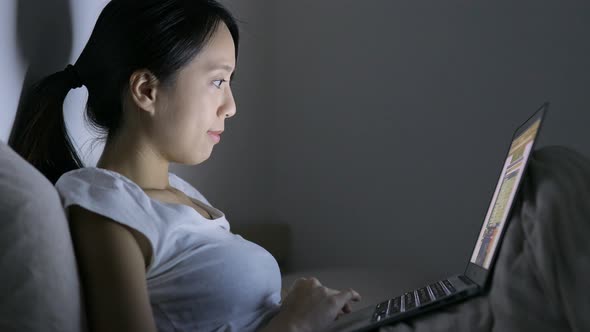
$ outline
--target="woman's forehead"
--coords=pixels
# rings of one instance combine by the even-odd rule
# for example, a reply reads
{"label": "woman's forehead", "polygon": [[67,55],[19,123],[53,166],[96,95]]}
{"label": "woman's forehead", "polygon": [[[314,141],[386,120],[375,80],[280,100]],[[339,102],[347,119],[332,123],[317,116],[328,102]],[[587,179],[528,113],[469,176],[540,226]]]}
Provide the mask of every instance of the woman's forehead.
{"label": "woman's forehead", "polygon": [[220,23],[218,27],[207,44],[201,51],[195,59],[199,67],[206,70],[217,70],[215,69],[225,70],[229,72],[233,71],[235,67],[235,47],[233,39],[225,24]]}

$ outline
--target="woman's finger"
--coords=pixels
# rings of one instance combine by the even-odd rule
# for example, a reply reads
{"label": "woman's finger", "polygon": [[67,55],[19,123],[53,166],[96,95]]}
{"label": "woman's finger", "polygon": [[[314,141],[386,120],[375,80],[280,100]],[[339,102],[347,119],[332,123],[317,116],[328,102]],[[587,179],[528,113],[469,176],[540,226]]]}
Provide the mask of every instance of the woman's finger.
{"label": "woman's finger", "polygon": [[360,296],[357,292],[352,289],[347,289],[349,290],[342,291],[337,294],[333,295],[335,302],[339,308],[341,308],[350,301],[360,301]]}
{"label": "woman's finger", "polygon": [[343,313],[348,313],[352,312],[352,309],[350,304],[348,302],[343,308],[343,310],[342,308]]}

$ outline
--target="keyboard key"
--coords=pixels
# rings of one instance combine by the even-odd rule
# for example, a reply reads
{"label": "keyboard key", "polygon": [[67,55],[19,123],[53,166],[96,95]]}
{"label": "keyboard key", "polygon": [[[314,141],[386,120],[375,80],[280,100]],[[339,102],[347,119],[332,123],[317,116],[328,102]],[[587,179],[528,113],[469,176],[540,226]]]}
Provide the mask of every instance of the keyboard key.
{"label": "keyboard key", "polygon": [[416,307],[415,297],[414,296],[414,292],[409,292],[404,294],[404,311],[408,311]]}
{"label": "keyboard key", "polygon": [[399,296],[389,301],[391,302],[390,303],[389,310],[387,314],[387,315],[391,315],[399,313],[401,310],[401,296]]}
{"label": "keyboard key", "polygon": [[419,301],[420,305],[423,305],[428,303],[432,301],[430,294],[427,287],[424,287],[417,290],[417,294]]}
{"label": "keyboard key", "polygon": [[382,316],[377,312],[376,312],[373,314],[372,321],[377,321],[381,320]]}
{"label": "keyboard key", "polygon": [[387,313],[388,304],[389,300],[387,300],[377,305],[373,314],[372,321],[378,321],[382,319]]}
{"label": "keyboard key", "polygon": [[451,293],[455,293],[456,291],[456,290],[448,280],[444,280],[442,281],[447,288]]}
{"label": "keyboard key", "polygon": [[431,290],[436,300],[437,299],[446,296],[446,292],[445,292],[443,287],[441,286],[439,282],[429,285],[429,287]]}
{"label": "keyboard key", "polygon": [[377,305],[376,308],[375,313],[379,315],[385,315],[387,311],[388,305],[389,300],[387,300]]}
{"label": "keyboard key", "polygon": [[381,315],[377,315],[375,316],[374,316],[373,320],[375,321],[379,321],[384,317]]}

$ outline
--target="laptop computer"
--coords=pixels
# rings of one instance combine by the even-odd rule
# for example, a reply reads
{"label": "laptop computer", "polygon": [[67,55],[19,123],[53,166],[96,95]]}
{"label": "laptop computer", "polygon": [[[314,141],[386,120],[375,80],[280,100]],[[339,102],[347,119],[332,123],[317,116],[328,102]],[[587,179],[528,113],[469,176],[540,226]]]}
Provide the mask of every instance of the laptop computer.
{"label": "laptop computer", "polygon": [[464,272],[405,293],[377,304],[369,306],[341,317],[329,327],[329,331],[367,331],[421,314],[484,293],[489,286],[493,268],[507,225],[512,207],[542,123],[549,104],[545,102],[530,118],[517,128],[513,135],[509,149],[502,168],[501,174],[470,258]]}

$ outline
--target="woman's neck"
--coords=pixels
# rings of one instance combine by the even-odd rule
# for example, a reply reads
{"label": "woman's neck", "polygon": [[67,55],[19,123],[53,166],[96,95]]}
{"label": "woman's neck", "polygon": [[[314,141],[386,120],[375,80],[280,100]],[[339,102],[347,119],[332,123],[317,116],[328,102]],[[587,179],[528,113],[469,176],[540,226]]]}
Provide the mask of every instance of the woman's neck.
{"label": "woman's neck", "polygon": [[161,190],[169,188],[169,162],[161,156],[143,140],[137,138],[125,137],[120,137],[107,143],[96,167],[106,169],[120,173],[134,182],[143,189],[150,190]]}

